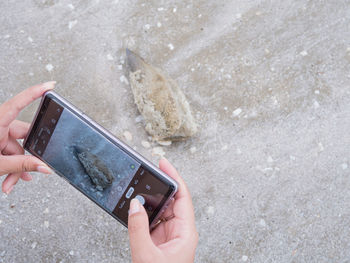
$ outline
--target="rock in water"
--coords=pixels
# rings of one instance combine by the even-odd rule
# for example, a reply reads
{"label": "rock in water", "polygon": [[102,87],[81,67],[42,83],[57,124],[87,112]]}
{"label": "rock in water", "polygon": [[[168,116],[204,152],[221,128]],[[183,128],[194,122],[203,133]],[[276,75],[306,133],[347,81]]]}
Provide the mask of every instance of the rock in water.
{"label": "rock in water", "polygon": [[82,147],[78,146],[74,146],[74,151],[80,162],[93,183],[96,187],[97,190],[102,191],[106,188],[112,185],[114,178],[111,171],[102,160],[101,160],[95,155],[91,153],[86,149]]}
{"label": "rock in water", "polygon": [[184,95],[175,82],[159,69],[147,64],[140,56],[127,49],[126,52],[126,57],[128,69],[129,79],[135,102],[146,123],[145,130],[157,140],[180,140],[195,134],[197,130],[197,126],[191,112],[189,104]]}

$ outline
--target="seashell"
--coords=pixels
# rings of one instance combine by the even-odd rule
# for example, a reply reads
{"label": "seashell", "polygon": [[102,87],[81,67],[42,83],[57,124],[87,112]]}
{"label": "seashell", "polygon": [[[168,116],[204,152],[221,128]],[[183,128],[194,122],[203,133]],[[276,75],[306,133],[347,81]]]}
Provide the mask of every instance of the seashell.
{"label": "seashell", "polygon": [[194,135],[197,131],[197,126],[191,112],[189,104],[184,95],[173,79],[169,78],[166,74],[159,69],[148,64],[139,56],[127,48],[126,53],[127,66],[129,81],[134,97],[135,102],[146,123],[145,128],[148,133],[156,140],[160,140],[164,141],[169,140],[181,140]]}
{"label": "seashell", "polygon": [[98,191],[102,191],[106,188],[112,185],[114,179],[113,174],[103,161],[96,156],[96,155],[91,153],[86,149],[80,146],[74,146],[73,150],[82,166],[83,166],[85,171],[89,176],[91,181]]}

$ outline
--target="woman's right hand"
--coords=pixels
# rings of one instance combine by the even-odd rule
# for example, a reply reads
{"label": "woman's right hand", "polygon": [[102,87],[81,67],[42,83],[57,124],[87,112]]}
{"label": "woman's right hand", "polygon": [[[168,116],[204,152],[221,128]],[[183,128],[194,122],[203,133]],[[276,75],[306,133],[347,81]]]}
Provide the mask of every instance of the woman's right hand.
{"label": "woman's right hand", "polygon": [[131,201],[129,212],[128,225],[132,259],[133,263],[189,263],[194,261],[196,247],[198,242],[198,234],[195,225],[195,220],[191,197],[189,192],[183,180],[179,175],[176,170],[165,158],[159,161],[159,168],[179,183],[179,188],[172,203],[163,214],[164,220],[150,233],[148,217],[144,208],[136,198]]}
{"label": "woman's right hand", "polygon": [[9,194],[20,178],[25,181],[29,181],[32,180],[32,176],[27,172],[34,171],[41,172],[47,174],[51,174],[51,169],[43,162],[34,156],[24,155],[24,150],[17,140],[26,138],[29,128],[29,124],[15,119],[21,111],[32,102],[43,95],[47,91],[53,89],[55,82],[51,81],[46,83],[34,86],[23,91],[0,106],[0,176],[7,175],[2,184],[2,191]]}

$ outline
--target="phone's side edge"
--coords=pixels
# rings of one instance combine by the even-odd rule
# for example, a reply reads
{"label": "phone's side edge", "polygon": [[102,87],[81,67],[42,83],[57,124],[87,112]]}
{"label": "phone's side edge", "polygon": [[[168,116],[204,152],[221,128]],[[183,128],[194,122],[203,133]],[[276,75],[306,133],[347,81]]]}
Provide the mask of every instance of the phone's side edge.
{"label": "phone's side edge", "polygon": [[32,130],[33,127],[36,120],[38,116],[45,99],[46,95],[51,91],[47,91],[41,98],[40,104],[39,105],[37,109],[33,119],[28,130],[29,131],[23,141],[23,148],[27,150],[25,147],[28,140],[28,139],[33,131]]}

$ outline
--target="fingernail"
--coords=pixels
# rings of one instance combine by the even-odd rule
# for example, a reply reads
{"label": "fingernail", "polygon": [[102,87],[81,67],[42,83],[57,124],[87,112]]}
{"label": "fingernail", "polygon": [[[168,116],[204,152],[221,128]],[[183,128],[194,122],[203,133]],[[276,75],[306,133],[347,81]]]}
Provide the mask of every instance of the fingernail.
{"label": "fingernail", "polygon": [[9,187],[5,193],[8,195],[9,195],[12,190],[13,190],[14,186],[13,185]]}
{"label": "fingernail", "polygon": [[38,166],[37,169],[37,171],[45,174],[51,174],[53,173],[51,169],[49,167],[43,166]]}
{"label": "fingernail", "polygon": [[55,84],[56,84],[56,81],[48,81],[50,82],[43,83],[42,86],[46,88],[53,89]]}
{"label": "fingernail", "polygon": [[169,162],[165,157],[160,157],[162,158],[158,161],[161,162],[162,161]]}
{"label": "fingernail", "polygon": [[138,199],[134,198],[135,199],[132,199],[130,203],[129,214],[130,215],[134,214],[140,211],[140,201],[139,203]]}

